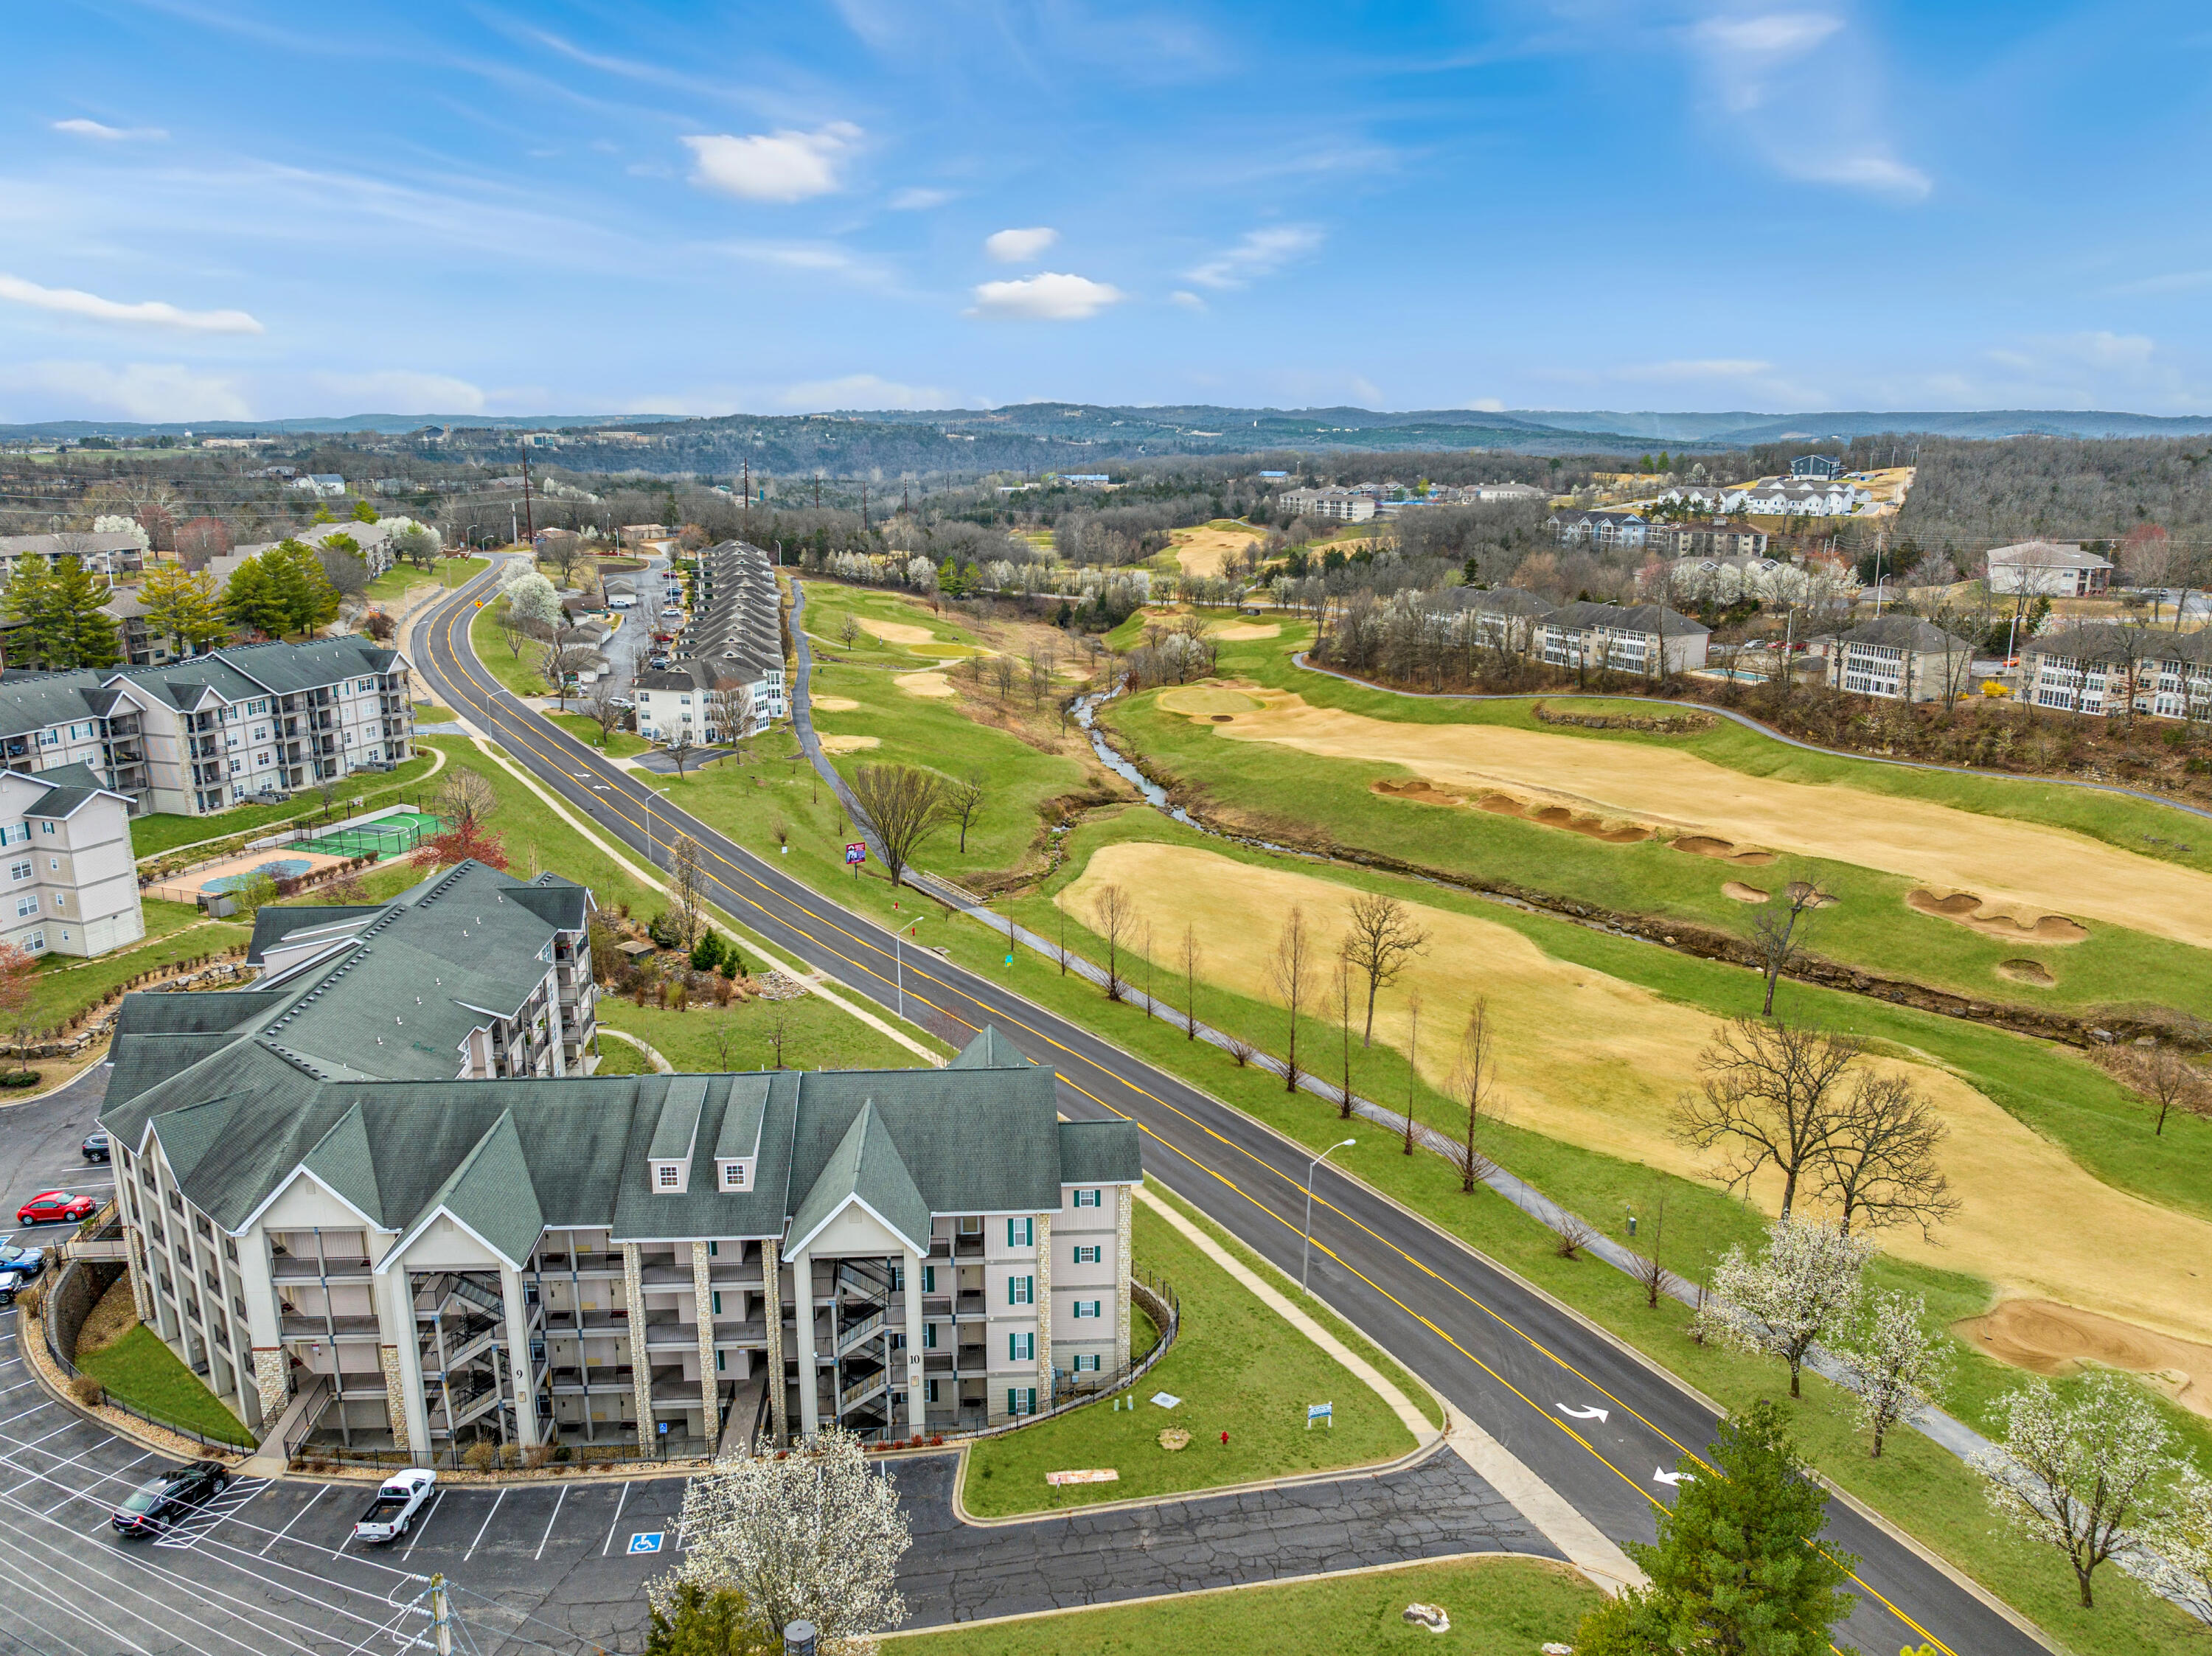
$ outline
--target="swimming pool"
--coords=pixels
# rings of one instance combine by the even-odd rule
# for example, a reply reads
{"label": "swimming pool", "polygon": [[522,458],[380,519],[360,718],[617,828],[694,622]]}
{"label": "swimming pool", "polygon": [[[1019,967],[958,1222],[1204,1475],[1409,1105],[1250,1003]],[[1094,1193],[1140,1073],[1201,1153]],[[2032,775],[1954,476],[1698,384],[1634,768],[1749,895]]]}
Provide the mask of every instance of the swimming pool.
{"label": "swimming pool", "polygon": [[280,858],[260,864],[251,869],[204,883],[200,888],[203,891],[217,894],[236,891],[243,889],[259,877],[265,876],[278,882],[296,877],[308,871],[314,864],[306,858]]}

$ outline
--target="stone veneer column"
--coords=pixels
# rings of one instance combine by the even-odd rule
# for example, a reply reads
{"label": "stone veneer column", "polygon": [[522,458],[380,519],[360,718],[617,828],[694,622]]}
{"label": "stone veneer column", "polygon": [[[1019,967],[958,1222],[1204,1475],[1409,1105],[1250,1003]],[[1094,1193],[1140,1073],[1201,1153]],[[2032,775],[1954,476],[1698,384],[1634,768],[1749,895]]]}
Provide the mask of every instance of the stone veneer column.
{"label": "stone veneer column", "polygon": [[141,1324],[157,1326],[158,1321],[151,1294],[145,1278],[146,1245],[143,1232],[136,1225],[125,1228],[126,1258],[135,1312]]}
{"label": "stone veneer column", "polygon": [[773,1238],[763,1241],[761,1251],[764,1300],[763,1314],[767,1344],[766,1368],[769,1390],[771,1434],[780,1447],[788,1434],[788,1406],[784,1375],[780,1246]]}
{"label": "stone veneer column", "polygon": [[[395,1448],[404,1452],[413,1448],[408,1426],[406,1401],[398,1348],[386,1343],[379,1347],[380,1362],[386,1388],[389,1422]],[[342,1381],[343,1372],[336,1368],[337,1357],[333,1349],[334,1380]],[[337,1406],[345,1407],[342,1398]]]}
{"label": "stone veneer column", "polygon": [[720,1425],[718,1377],[715,1361],[712,1291],[707,1242],[695,1240],[691,1245],[702,1413],[702,1429],[711,1455],[718,1441]]}
{"label": "stone veneer column", "polygon": [[1127,1369],[1132,1359],[1132,1302],[1133,1186],[1126,1184],[1117,1187],[1116,1241],[1115,1253],[1117,1316],[1115,1343],[1116,1368]]}
{"label": "stone veneer column", "polygon": [[256,1388],[264,1423],[273,1425],[283,1411],[287,1394],[287,1362],[283,1349],[257,1346],[253,1350]]}
{"label": "stone veneer column", "polygon": [[1036,1257],[1037,1333],[1036,1345],[1036,1376],[1040,1412],[1052,1405],[1053,1373],[1051,1353],[1053,1309],[1051,1286],[1052,1276],[1052,1216],[1047,1214],[1037,1217]]}
{"label": "stone veneer column", "polygon": [[647,1346],[646,1313],[642,1289],[639,1248],[635,1243],[621,1244],[624,1274],[624,1289],[639,1446],[643,1452],[652,1450],[658,1435],[653,1410],[650,1360]]}

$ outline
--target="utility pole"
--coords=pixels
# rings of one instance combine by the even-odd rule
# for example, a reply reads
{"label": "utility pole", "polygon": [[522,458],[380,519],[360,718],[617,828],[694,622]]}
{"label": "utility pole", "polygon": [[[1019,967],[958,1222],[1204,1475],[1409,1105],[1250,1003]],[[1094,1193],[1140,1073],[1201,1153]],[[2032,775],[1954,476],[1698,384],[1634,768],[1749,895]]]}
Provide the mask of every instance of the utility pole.
{"label": "utility pole", "polygon": [[528,531],[534,549],[534,515],[532,511],[530,464],[527,442],[526,440],[522,452],[523,472],[523,507],[525,526]]}
{"label": "utility pole", "polygon": [[742,471],[744,509],[749,518],[752,505],[752,494],[750,482],[749,456],[742,462]]}
{"label": "utility pole", "polygon": [[869,508],[867,484],[864,482],[861,487],[863,517],[863,531],[865,535],[870,528],[869,519]]}
{"label": "utility pole", "polygon": [[434,1645],[439,1656],[452,1656],[454,1650],[451,1604],[446,1577],[441,1572],[432,1575],[429,1590]]}

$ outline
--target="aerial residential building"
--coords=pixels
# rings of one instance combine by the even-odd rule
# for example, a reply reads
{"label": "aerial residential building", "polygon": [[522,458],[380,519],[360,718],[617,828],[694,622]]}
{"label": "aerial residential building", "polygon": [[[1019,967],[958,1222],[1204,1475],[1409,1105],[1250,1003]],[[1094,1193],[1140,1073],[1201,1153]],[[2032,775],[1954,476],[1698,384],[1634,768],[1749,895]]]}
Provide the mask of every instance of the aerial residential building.
{"label": "aerial residential building", "polygon": [[1746,490],[1746,485],[1690,482],[1672,484],[1655,497],[1656,503],[1680,507],[1718,517],[1740,509]]}
{"label": "aerial residential building", "polygon": [[295,489],[325,498],[341,498],[347,492],[343,477],[337,474],[308,474],[293,478],[288,486]]}
{"label": "aerial residential building", "polygon": [[1711,630],[1688,616],[1656,604],[1629,607],[1586,600],[1559,607],[1541,617],[1534,626],[1531,649],[1547,664],[1567,669],[1600,669],[1650,676],[1704,666]]}
{"label": "aerial residential building", "polygon": [[639,734],[665,745],[684,736],[692,745],[734,743],[787,716],[780,591],[766,551],[744,542],[730,540],[702,551],[697,572],[698,613],[687,623],[669,666],[640,672],[634,682]]}
{"label": "aerial residential building", "polygon": [[1809,455],[1798,457],[1791,462],[1790,471],[1792,478],[1802,481],[1831,481],[1843,476],[1845,470],[1844,463],[1838,457]]}
{"label": "aerial residential building", "polygon": [[1365,522],[1376,516],[1377,503],[1372,493],[1339,488],[1307,488],[1284,491],[1276,497],[1278,507],[1283,514],[1346,522]]}
{"label": "aerial residential building", "polygon": [[1768,532],[1748,525],[1717,523],[1653,524],[1646,530],[1646,549],[1662,557],[1764,558],[1768,547]]}
{"label": "aerial residential building", "polygon": [[2212,718],[2212,638],[2203,632],[2176,634],[2163,628],[2094,622],[2061,628],[2026,641],[2021,647],[2021,697],[2039,707],[2106,716],[2128,707],[2145,714],[2192,719]]}
{"label": "aerial residential building", "polygon": [[1885,699],[1919,701],[1954,699],[1966,689],[1976,651],[1973,644],[1915,616],[1887,616],[1867,622],[1838,634],[1827,655],[1827,682],[1832,688]]}
{"label": "aerial residential building", "polygon": [[0,676],[0,766],[29,773],[83,763],[104,786],[129,798],[133,810],[204,815],[257,796],[279,796],[321,779],[396,763],[411,753],[413,716],[405,658],[365,638],[349,636],[299,644],[270,643],[236,646],[164,664]]}
{"label": "aerial residential building", "polygon": [[2108,590],[2113,565],[2109,559],[2084,550],[2079,543],[2033,540],[1993,549],[1987,554],[1988,586],[1992,594],[2079,597],[2101,593]]}
{"label": "aerial residential building", "polygon": [[1569,509],[1556,513],[1546,521],[1563,544],[1638,549],[1644,545],[1649,525],[1646,519],[1636,513],[1626,511]]}
{"label": "aerial residential building", "polygon": [[1140,1143],[1131,1122],[1060,1123],[1052,1077],[987,1029],[946,1069],[580,1077],[534,1067],[526,1078],[477,1078],[490,1005],[548,986],[544,953],[583,949],[588,899],[550,875],[526,886],[466,863],[383,910],[341,911],[263,944],[267,975],[247,991],[126,998],[101,1122],[111,1136],[134,1290],[142,1318],[255,1428],[265,1430],[296,1399],[309,1441],[428,1455],[472,1441],[653,1443],[684,1455],[840,1424],[873,1439],[1002,1422],[1046,1410],[1063,1388],[1126,1367],[1130,1353],[1129,1238]]}
{"label": "aerial residential building", "polygon": [[130,802],[81,764],[59,767],[34,774],[0,770],[0,938],[32,955],[96,955],[137,943],[145,932],[129,822]]}
{"label": "aerial residential building", "polygon": [[1470,629],[1476,646],[1496,652],[1526,656],[1535,647],[1537,624],[1557,607],[1536,593],[1510,586],[1487,589],[1459,586],[1446,588],[1436,595],[1431,612],[1448,617],[1455,635],[1464,637]]}
{"label": "aerial residential building", "polygon": [[29,555],[52,561],[66,556],[76,556],[87,572],[109,577],[141,567],[145,543],[144,532],[135,529],[0,536],[0,574],[11,579],[20,560]]}
{"label": "aerial residential building", "polygon": [[[398,528],[413,521],[402,516],[369,523],[352,520],[316,525],[303,529],[288,538],[316,549],[335,536],[352,540],[371,579],[390,571],[396,559],[392,538]],[[226,582],[241,561],[265,552],[282,543],[273,541],[239,546],[231,553],[209,560],[208,571],[220,583]]]}
{"label": "aerial residential building", "polygon": [[1749,514],[1790,517],[1823,517],[1847,515],[1873,498],[1870,492],[1843,480],[1814,482],[1793,480],[1767,479],[1745,488],[1735,509]]}

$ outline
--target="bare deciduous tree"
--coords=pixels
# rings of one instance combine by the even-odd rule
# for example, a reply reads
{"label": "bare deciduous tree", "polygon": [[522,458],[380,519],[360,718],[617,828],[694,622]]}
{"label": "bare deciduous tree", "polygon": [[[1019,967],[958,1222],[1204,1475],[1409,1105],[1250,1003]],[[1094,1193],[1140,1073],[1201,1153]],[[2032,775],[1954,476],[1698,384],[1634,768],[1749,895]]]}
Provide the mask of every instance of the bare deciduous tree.
{"label": "bare deciduous tree", "polygon": [[1844,1102],[1835,1127],[1820,1152],[1825,1164],[1821,1195],[1838,1208],[1841,1228],[1848,1233],[1856,1220],[1870,1230],[1903,1223],[1916,1223],[1931,1241],[1935,1228],[1956,1212],[1960,1204],[1936,1161],[1936,1150],[1949,1131],[1931,1104],[1905,1077],[1862,1074]]}
{"label": "bare deciduous tree", "polygon": [[1195,1012],[1195,978],[1201,951],[1193,924],[1187,922],[1181,945],[1181,959],[1186,989],[1184,1022],[1187,1040],[1194,1040],[1198,1022]]}
{"label": "bare deciduous tree", "polygon": [[688,760],[692,755],[695,743],[690,726],[679,726],[665,744],[665,749],[677,764],[679,777],[685,774]]}
{"label": "bare deciduous tree", "polygon": [[602,678],[594,687],[586,704],[586,711],[599,730],[601,748],[606,746],[612,734],[621,727],[624,720],[626,711],[621,705],[617,688],[611,679]]}
{"label": "bare deciduous tree", "polygon": [[2161,1046],[2146,1050],[2122,1049],[2105,1061],[2121,1082],[2142,1097],[2154,1111],[2154,1135],[2161,1136],[2169,1114],[2177,1107],[2191,1111],[2203,1109],[2207,1093],[2204,1075],[2179,1052],[2171,1047]]}
{"label": "bare deciduous tree", "polygon": [[1422,999],[1416,990],[1408,995],[1409,1036],[1407,1057],[1408,1069],[1401,1150],[1408,1157],[1413,1154],[1416,1131],[1415,1095],[1418,1085],[1418,1036]]}
{"label": "bare deciduous tree", "polygon": [[1779,899],[1755,911],[1751,920],[1752,942],[1765,984],[1761,1015],[1771,1018],[1778,981],[1808,946],[1816,911],[1834,900],[1812,879],[1787,881]]}
{"label": "bare deciduous tree", "polygon": [[1650,1216],[1650,1234],[1647,1250],[1634,1255],[1633,1275],[1644,1290],[1647,1308],[1656,1309],[1670,1277],[1662,1262],[1667,1188],[1662,1181],[1659,1186]]}
{"label": "bare deciduous tree", "polygon": [[473,824],[488,818],[497,806],[497,796],[489,781],[479,773],[471,768],[450,768],[434,797],[433,809],[449,828]]}
{"label": "bare deciduous tree", "polygon": [[1285,1073],[1286,1090],[1297,1091],[1300,1074],[1297,1055],[1298,1020],[1313,992],[1313,955],[1316,941],[1306,925],[1300,907],[1292,906],[1281,931],[1271,968],[1272,980],[1287,1014],[1288,1040]]}
{"label": "bare deciduous tree", "polygon": [[1106,947],[1106,996],[1115,1002],[1122,998],[1124,987],[1120,959],[1133,934],[1138,922],[1137,907],[1127,891],[1117,883],[1109,883],[1100,889],[1092,900],[1093,923]]}
{"label": "bare deciduous tree", "polygon": [[1685,1095],[1676,1105],[1675,1135],[1696,1149],[1723,1149],[1723,1160],[1714,1174],[1731,1190],[1741,1189],[1762,1168],[1771,1164],[1782,1176],[1781,1216],[1790,1217],[1802,1180],[1820,1178],[1830,1145],[1839,1131],[1844,1101],[1838,1096],[1840,1077],[1863,1051],[1860,1042],[1846,1035],[1741,1017],[1721,1028],[1698,1059],[1705,1076],[1699,1093]]}
{"label": "bare deciduous tree", "polygon": [[1429,935],[1414,924],[1401,901],[1384,893],[1362,893],[1351,900],[1346,947],[1350,961],[1366,978],[1366,1011],[1362,1046],[1371,1045],[1374,1006],[1379,989],[1394,982],[1411,961],[1425,949]]}
{"label": "bare deciduous tree", "polygon": [[946,821],[957,824],[959,852],[964,856],[966,836],[984,804],[986,776],[982,772],[972,770],[956,779],[948,779],[944,786],[942,811]]}
{"label": "bare deciduous tree", "polygon": [[866,765],[860,767],[850,782],[851,791],[880,846],[893,887],[901,884],[914,855],[943,822],[942,807],[945,779],[938,773],[900,765]]}
{"label": "bare deciduous tree", "polygon": [[1352,1112],[1352,1051],[1350,1038],[1350,1015],[1357,992],[1354,970],[1345,947],[1340,943],[1332,969],[1331,989],[1340,1013],[1341,1040],[1341,1071],[1339,1103],[1340,1119],[1349,1119]]}
{"label": "bare deciduous tree", "polygon": [[1017,679],[1017,664],[1014,658],[1002,653],[989,658],[988,669],[993,687],[1002,703],[1011,699]]}
{"label": "bare deciduous tree", "polygon": [[790,1034],[790,1009],[785,1002],[771,1002],[763,1026],[763,1032],[770,1048],[772,1068],[780,1070],[784,1067],[785,1047]]}
{"label": "bare deciduous tree", "polygon": [[706,878],[702,848],[691,835],[678,834],[671,844],[669,868],[671,892],[675,901],[677,922],[681,929],[683,945],[687,949],[696,943],[703,918]]}
{"label": "bare deciduous tree", "polygon": [[1495,1038],[1488,1016],[1486,998],[1478,998],[1469,1016],[1449,1084],[1455,1100],[1468,1111],[1463,1139],[1455,1147],[1454,1163],[1460,1174],[1463,1193],[1471,1193],[1495,1171],[1495,1162],[1480,1148],[1479,1134],[1481,1125],[1497,1115]]}

